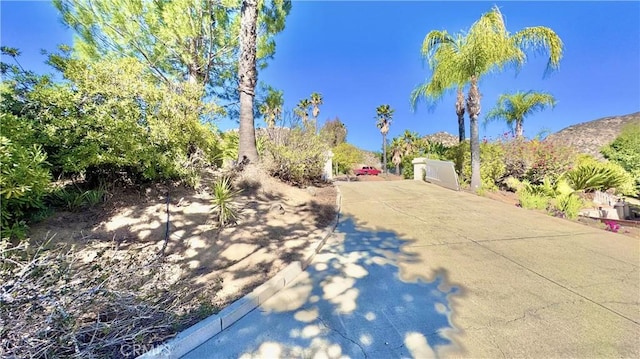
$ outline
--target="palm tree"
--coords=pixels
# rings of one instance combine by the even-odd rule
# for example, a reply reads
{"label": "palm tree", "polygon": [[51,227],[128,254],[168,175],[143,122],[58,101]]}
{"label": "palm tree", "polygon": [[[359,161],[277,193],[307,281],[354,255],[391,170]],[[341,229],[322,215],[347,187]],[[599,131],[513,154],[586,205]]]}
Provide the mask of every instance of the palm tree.
{"label": "palm tree", "polygon": [[313,108],[312,109],[312,114],[314,118],[314,119],[317,123],[317,118],[320,112],[319,106],[323,104],[323,98],[321,94],[315,92],[311,94],[310,99],[310,103]]}
{"label": "palm tree", "polygon": [[242,0],[241,11],[240,38],[240,54],[238,68],[239,83],[238,87],[240,104],[239,127],[239,140],[238,161],[242,162],[245,158],[254,163],[259,160],[256,143],[255,129],[253,108],[254,104],[255,89],[257,80],[256,62],[257,42],[257,22],[258,18],[257,9],[257,0]]}
{"label": "palm tree", "polygon": [[550,94],[542,92],[529,91],[527,92],[517,92],[513,94],[502,94],[499,98],[496,107],[491,110],[486,116],[485,123],[493,120],[504,119],[511,128],[515,128],[515,132],[516,138],[523,138],[523,122],[525,117],[533,113],[543,110],[548,107],[555,107],[556,102],[554,97]]}
{"label": "palm tree", "polygon": [[264,117],[268,128],[273,128],[277,119],[281,116],[282,112],[283,100],[283,91],[276,91],[270,88],[267,96],[264,103],[259,107],[259,111]]}
{"label": "palm tree", "polygon": [[392,156],[391,161],[395,165],[396,169],[395,171],[396,175],[400,174],[400,165],[405,154],[406,148],[405,144],[401,137],[397,137],[392,140],[390,145],[391,147]]}
{"label": "palm tree", "polygon": [[[441,60],[450,60],[462,56],[462,49],[465,39],[461,34],[456,34],[455,37],[451,36],[445,31],[437,31],[433,30],[427,35],[423,43],[422,50],[422,56],[428,59],[431,68],[435,68],[435,65]],[[444,85],[449,82],[446,78],[452,76],[448,74],[434,74],[432,80],[417,87],[411,92],[411,104],[415,108],[420,98],[424,98],[431,103],[435,103],[449,87]],[[460,143],[465,140],[465,125],[464,121],[465,107],[465,101],[463,90],[468,80],[463,76],[456,79],[457,94],[456,98],[455,107],[458,122],[459,138]],[[441,76],[447,77],[440,80]]]}
{"label": "palm tree", "polygon": [[474,23],[466,34],[460,34],[454,37],[443,31],[431,31],[425,38],[421,52],[428,58],[432,73],[430,82],[416,89],[411,95],[414,100],[422,96],[432,99],[440,98],[446,90],[460,87],[469,82],[470,86],[466,100],[466,108],[470,122],[470,143],[472,171],[471,188],[475,190],[480,187],[480,156],[478,126],[478,119],[481,109],[478,82],[481,77],[488,73],[502,70],[505,66],[512,65],[518,68],[527,61],[526,51],[530,50],[536,53],[546,49],[550,53],[546,72],[556,69],[562,56],[563,45],[561,40],[555,32],[549,28],[540,26],[526,28],[512,35],[506,30],[503,16],[497,7],[493,7],[490,11],[482,15],[480,19]]}
{"label": "palm tree", "polygon": [[391,123],[394,110],[387,104],[381,105],[376,108],[376,120],[377,118],[376,126],[380,131],[382,135],[383,141],[383,170],[386,175],[387,171],[386,136],[389,130],[389,127]]}
{"label": "palm tree", "polygon": [[409,155],[415,152],[418,146],[418,140],[420,139],[418,133],[409,131],[410,130],[405,130],[401,138],[402,141],[404,146],[403,147],[403,156]]}
{"label": "palm tree", "polygon": [[294,113],[302,119],[303,123],[306,128],[308,116],[308,109],[311,105],[311,101],[308,99],[301,99],[294,110]]}

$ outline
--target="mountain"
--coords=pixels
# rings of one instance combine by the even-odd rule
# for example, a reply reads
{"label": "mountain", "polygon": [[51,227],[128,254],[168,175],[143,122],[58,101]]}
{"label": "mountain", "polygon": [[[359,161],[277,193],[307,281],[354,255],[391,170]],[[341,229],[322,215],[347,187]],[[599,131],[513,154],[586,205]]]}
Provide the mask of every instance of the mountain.
{"label": "mountain", "polygon": [[575,148],[578,152],[591,155],[599,159],[604,159],[599,150],[604,146],[610,143],[620,134],[623,127],[628,124],[633,123],[640,123],[640,111],[627,115],[606,117],[599,119],[570,126],[555,133],[548,136],[545,140],[557,144],[565,145]]}
{"label": "mountain", "polygon": [[456,145],[460,142],[458,136],[455,136],[446,132],[439,132],[429,135],[423,137],[431,142],[440,143],[447,147],[451,147]]}

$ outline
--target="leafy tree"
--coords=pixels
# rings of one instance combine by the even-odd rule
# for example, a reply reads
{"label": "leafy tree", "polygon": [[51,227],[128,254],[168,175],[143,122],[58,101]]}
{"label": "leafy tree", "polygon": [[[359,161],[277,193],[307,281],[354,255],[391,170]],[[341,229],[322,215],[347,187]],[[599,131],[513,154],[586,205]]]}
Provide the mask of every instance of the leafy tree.
{"label": "leafy tree", "polygon": [[386,136],[388,132],[390,124],[391,124],[394,110],[387,104],[381,105],[376,108],[376,126],[380,131],[382,135],[383,143],[383,167],[386,174],[387,171],[387,154],[386,147],[387,149]]}
{"label": "leafy tree", "polygon": [[333,159],[334,169],[336,173],[349,173],[353,168],[353,166],[362,161],[362,153],[359,149],[352,145],[348,143],[341,143],[333,148]]}
{"label": "leafy tree", "polygon": [[347,129],[344,123],[337,117],[335,119],[326,121],[323,127],[321,128],[320,133],[326,140],[332,148],[337,146],[346,141],[347,133]]}
{"label": "leafy tree", "polygon": [[526,28],[514,34],[510,34],[506,29],[503,16],[496,6],[492,10],[482,15],[480,19],[473,24],[468,32],[453,36],[444,31],[431,31],[425,38],[422,48],[422,54],[428,58],[429,65],[433,71],[430,82],[413,91],[412,96],[413,101],[422,96],[432,99],[440,98],[446,90],[469,83],[470,86],[466,100],[466,109],[470,119],[470,138],[472,175],[471,180],[471,189],[478,189],[481,183],[480,172],[480,153],[478,129],[478,119],[481,109],[478,82],[481,77],[488,73],[501,70],[508,65],[521,66],[526,62],[527,56],[526,51],[531,50],[535,53],[544,50],[549,50],[549,59],[547,71],[557,68],[562,55],[563,46],[561,40],[553,30],[542,26]]}
{"label": "leafy tree", "polygon": [[610,144],[604,147],[601,152],[610,161],[619,164],[623,168],[633,177],[636,183],[636,188],[640,193],[640,123],[637,122],[626,125],[618,137]]}
{"label": "leafy tree", "polygon": [[265,101],[260,105],[259,110],[264,117],[268,128],[274,128],[277,118],[278,120],[282,114],[283,98],[283,92],[274,89],[269,87],[267,95]]}
{"label": "leafy tree", "polygon": [[253,117],[255,89],[257,79],[256,64],[262,68],[275,52],[274,35],[284,29],[285,19],[291,8],[291,0],[274,0],[268,1],[246,0],[213,1],[203,0],[172,0],[144,1],[107,0],[103,1],[81,0],[53,0],[63,17],[63,21],[76,31],[75,54],[82,58],[94,60],[124,57],[135,57],[145,64],[151,73],[162,82],[171,83],[187,79],[192,83],[206,86],[209,97],[230,111],[240,103],[240,145],[239,156],[245,156],[254,161],[258,161]]}
{"label": "leafy tree", "polygon": [[517,92],[513,94],[504,94],[499,97],[496,107],[491,110],[486,116],[485,123],[489,121],[500,119],[504,119],[511,128],[515,128],[515,134],[517,138],[523,138],[523,124],[524,118],[533,113],[544,109],[549,106],[553,108],[556,103],[555,99],[551,94],[539,92],[529,91],[527,92]]}

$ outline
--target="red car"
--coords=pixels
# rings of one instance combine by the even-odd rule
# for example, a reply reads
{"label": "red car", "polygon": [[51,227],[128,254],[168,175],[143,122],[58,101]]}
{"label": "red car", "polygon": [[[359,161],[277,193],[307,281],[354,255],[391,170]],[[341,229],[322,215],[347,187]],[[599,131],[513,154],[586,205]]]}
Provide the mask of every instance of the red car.
{"label": "red car", "polygon": [[381,171],[373,167],[367,166],[365,166],[360,169],[356,169],[354,172],[356,176],[363,175],[376,175],[376,176],[381,173]]}

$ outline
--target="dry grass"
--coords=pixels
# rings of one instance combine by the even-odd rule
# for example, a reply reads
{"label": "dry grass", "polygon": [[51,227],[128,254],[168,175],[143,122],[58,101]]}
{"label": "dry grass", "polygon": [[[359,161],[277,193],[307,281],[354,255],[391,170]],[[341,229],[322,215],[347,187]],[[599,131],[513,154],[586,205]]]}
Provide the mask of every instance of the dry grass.
{"label": "dry grass", "polygon": [[[68,357],[127,357],[136,355],[246,294],[293,261],[304,258],[324,234],[323,228],[335,218],[336,189],[332,186],[297,188],[281,183],[258,170],[249,167],[234,180],[242,192],[236,199],[241,218],[235,226],[218,229],[212,217],[210,187],[218,174],[209,172],[197,191],[174,185],[112,191],[103,206],[80,213],[60,212],[31,228],[31,246],[43,249],[17,261],[4,252],[0,266],[14,268],[4,272],[0,312],[3,325],[0,352],[2,356],[45,357],[53,355]],[[158,256],[168,232],[165,255]],[[20,278],[31,278],[19,283]]]}

